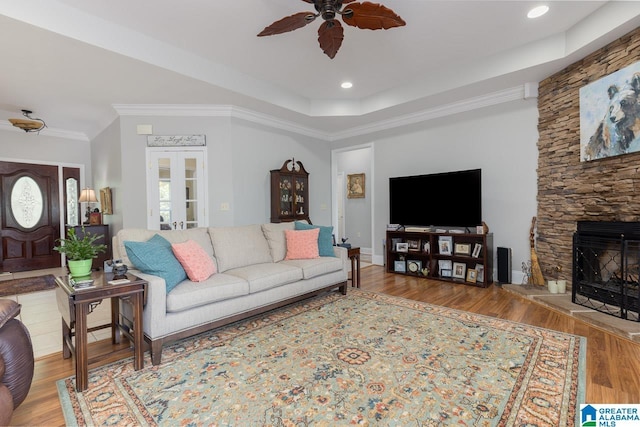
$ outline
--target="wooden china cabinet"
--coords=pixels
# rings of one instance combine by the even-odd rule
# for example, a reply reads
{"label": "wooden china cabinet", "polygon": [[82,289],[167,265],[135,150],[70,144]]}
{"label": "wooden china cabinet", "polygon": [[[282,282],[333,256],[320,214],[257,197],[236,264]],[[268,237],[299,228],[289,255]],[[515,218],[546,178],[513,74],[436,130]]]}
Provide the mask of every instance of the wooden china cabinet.
{"label": "wooden china cabinet", "polygon": [[291,159],[285,161],[280,169],[270,171],[271,177],[271,223],[289,222],[299,220],[306,220],[311,223],[309,216],[309,201],[308,180],[309,174],[305,169],[301,162]]}

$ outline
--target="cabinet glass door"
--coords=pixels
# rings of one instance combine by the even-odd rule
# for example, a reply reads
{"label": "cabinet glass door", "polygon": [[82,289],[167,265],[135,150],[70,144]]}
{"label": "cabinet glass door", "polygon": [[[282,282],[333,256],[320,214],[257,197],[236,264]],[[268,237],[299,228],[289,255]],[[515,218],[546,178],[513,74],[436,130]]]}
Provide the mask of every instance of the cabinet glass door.
{"label": "cabinet glass door", "polygon": [[209,225],[205,216],[206,194],[204,190],[206,181],[204,163],[204,150],[162,150],[148,149],[148,204],[149,208],[148,225],[149,229],[161,229],[165,230],[194,228]]}
{"label": "cabinet glass door", "polygon": [[293,215],[293,201],[292,176],[280,176],[280,214],[284,216]]}

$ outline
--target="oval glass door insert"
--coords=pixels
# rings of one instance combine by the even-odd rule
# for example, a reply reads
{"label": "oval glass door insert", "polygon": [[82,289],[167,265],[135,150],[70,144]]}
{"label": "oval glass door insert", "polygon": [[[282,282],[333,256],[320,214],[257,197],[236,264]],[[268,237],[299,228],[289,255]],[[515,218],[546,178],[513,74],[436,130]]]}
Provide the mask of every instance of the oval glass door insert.
{"label": "oval glass door insert", "polygon": [[14,217],[20,226],[27,228],[33,228],[39,221],[43,213],[43,196],[39,187],[35,180],[26,176],[18,179],[14,185],[11,194],[11,210]]}

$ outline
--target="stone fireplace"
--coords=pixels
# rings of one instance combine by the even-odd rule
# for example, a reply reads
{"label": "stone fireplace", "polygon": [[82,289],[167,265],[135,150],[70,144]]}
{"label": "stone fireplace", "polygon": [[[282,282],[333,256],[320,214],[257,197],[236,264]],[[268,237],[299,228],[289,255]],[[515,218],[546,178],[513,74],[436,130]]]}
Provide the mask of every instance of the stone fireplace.
{"label": "stone fireplace", "polygon": [[628,320],[640,321],[640,289],[639,285],[640,263],[640,222],[617,222],[579,221],[573,241],[573,269],[572,302],[608,314]]}
{"label": "stone fireplace", "polygon": [[640,152],[586,162],[580,162],[580,119],[579,90],[585,85],[621,69],[640,60],[640,27],[608,45],[540,82],[538,102],[538,173],[536,251],[545,279],[565,279],[571,284],[573,271],[573,239],[579,221],[608,222],[640,222]]}

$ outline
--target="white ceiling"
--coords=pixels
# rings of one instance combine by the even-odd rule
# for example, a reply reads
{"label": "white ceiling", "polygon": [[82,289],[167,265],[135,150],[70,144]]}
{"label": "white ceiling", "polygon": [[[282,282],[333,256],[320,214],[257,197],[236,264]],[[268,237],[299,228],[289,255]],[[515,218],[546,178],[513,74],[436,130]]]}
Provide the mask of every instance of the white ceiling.
{"label": "white ceiling", "polygon": [[[343,45],[333,61],[323,54],[316,41],[320,18],[303,28],[271,37],[255,37],[264,27],[285,16],[314,9],[312,5],[300,0],[0,0],[0,57],[3,63],[0,78],[0,127],[9,128],[7,117],[19,117],[21,109],[30,109],[48,122],[46,132],[84,139],[94,137],[120,114],[143,114],[180,111],[192,115],[234,114],[269,123],[330,141],[427,118],[508,96],[521,96],[526,82],[537,82],[640,25],[640,2],[588,1],[548,1],[550,13],[534,21],[526,18],[527,11],[541,1],[464,1],[380,0],[407,21],[404,27],[375,31],[346,26]],[[353,81],[351,91],[339,88],[343,80]]]}

